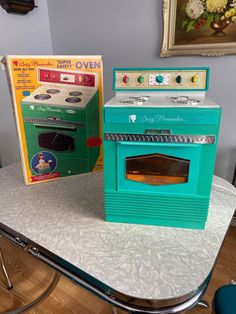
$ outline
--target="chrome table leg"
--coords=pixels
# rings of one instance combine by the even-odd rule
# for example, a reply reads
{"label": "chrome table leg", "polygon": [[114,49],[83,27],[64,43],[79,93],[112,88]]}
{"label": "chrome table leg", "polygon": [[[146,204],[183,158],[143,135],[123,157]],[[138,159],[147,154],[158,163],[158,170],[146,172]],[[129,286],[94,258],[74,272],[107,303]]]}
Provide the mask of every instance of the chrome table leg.
{"label": "chrome table leg", "polygon": [[1,248],[0,249],[0,262],[3,272],[5,279],[6,279],[7,287],[9,290],[13,288],[13,286],[10,280],[6,267],[4,261],[3,254]]}
{"label": "chrome table leg", "polygon": [[196,306],[197,306],[207,309],[209,308],[209,303],[207,301],[203,300],[202,300],[198,302]]}
{"label": "chrome table leg", "polygon": [[26,305],[14,310],[8,311],[0,314],[18,314],[23,313],[27,311],[37,305],[43,301],[53,292],[57,285],[59,281],[61,275],[59,273],[55,273],[54,277],[47,289],[37,298],[32,302]]}
{"label": "chrome table leg", "polygon": [[113,305],[112,308],[112,314],[118,314],[117,310]]}

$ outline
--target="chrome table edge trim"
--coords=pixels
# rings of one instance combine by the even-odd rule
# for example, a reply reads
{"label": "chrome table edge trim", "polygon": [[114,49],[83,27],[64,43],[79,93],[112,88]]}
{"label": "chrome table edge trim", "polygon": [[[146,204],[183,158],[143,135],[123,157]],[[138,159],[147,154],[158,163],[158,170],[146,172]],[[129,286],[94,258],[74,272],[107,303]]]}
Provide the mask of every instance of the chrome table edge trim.
{"label": "chrome table edge trim", "polygon": [[211,276],[211,272],[202,284],[194,291],[180,297],[160,300],[148,299],[139,299],[132,296],[126,295],[114,290],[90,275],[81,270],[29,239],[23,235],[0,223],[0,234],[23,249],[26,252],[42,261],[58,272],[64,275],[81,286],[92,292],[114,306],[132,313],[161,314],[173,314],[182,313],[194,307],[202,298],[208,286]]}

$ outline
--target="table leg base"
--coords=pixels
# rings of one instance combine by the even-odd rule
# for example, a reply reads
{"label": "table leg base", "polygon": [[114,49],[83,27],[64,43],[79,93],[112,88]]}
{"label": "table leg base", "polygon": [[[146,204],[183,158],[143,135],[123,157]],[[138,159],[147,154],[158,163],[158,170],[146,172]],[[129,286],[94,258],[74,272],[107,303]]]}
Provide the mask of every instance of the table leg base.
{"label": "table leg base", "polygon": [[4,260],[3,255],[1,248],[0,249],[0,264],[3,271],[4,276],[7,284],[7,287],[9,290],[13,288],[13,286],[10,280]]}
{"label": "table leg base", "polygon": [[198,306],[202,308],[208,309],[209,307],[209,303],[207,301],[203,300],[202,300],[198,302],[196,306]]}

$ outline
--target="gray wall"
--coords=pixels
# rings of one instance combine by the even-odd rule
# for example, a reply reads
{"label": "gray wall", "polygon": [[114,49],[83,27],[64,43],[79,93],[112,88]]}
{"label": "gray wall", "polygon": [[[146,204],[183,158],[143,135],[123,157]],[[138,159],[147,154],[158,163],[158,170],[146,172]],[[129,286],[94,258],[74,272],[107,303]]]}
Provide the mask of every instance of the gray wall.
{"label": "gray wall", "polygon": [[[104,61],[104,74],[105,100],[109,99],[113,95],[112,88],[112,67],[133,67],[190,66],[211,66],[211,80],[209,96],[223,106],[223,115],[220,140],[216,165],[216,174],[231,180],[233,168],[236,158],[235,124],[236,114],[233,93],[235,87],[236,71],[235,56],[215,58],[189,57],[174,57],[166,59],[158,58],[162,40],[162,0],[156,0],[121,0],[117,1],[113,0],[72,0],[68,1],[60,0],[48,0],[48,9],[46,0],[37,1],[39,8],[30,13],[26,16],[10,15],[1,9],[0,14],[1,25],[0,32],[1,43],[0,55],[11,54],[52,54],[82,54],[102,54]],[[0,153],[2,165],[13,163],[19,159],[18,146],[15,129],[15,124],[9,99],[7,86],[4,72],[0,70]],[[51,28],[51,37],[49,26],[49,19]]]}
{"label": "gray wall", "polygon": [[48,0],[53,50],[55,54],[102,54],[104,61],[104,72],[105,100],[109,99],[112,95],[112,67],[140,67],[185,66],[211,66],[211,76],[209,96],[223,107],[223,117],[216,166],[216,174],[231,180],[234,164],[236,160],[236,143],[235,139],[236,105],[234,98],[236,75],[236,61],[234,56],[204,58],[200,57],[175,57],[164,59],[158,57],[162,41],[162,0],[94,0],[72,0],[68,1],[60,0]]}
{"label": "gray wall", "polygon": [[[52,47],[48,15],[47,0],[35,1],[40,6],[25,16],[22,15],[8,14],[0,7],[0,38],[1,42],[0,49],[0,55],[13,54],[52,54]],[[8,88],[5,73],[0,66],[0,157],[2,166],[5,166],[19,160],[19,152],[14,117],[12,111],[12,106],[9,97]]]}

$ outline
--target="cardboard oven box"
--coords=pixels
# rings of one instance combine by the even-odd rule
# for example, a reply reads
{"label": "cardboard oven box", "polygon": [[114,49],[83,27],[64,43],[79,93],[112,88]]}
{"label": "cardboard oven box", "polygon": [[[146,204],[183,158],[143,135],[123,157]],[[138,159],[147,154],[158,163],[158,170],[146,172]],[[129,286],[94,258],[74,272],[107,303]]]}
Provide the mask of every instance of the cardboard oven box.
{"label": "cardboard oven box", "polygon": [[7,56],[1,61],[5,64],[16,121],[24,179],[27,185],[98,170],[102,170],[101,117],[103,98],[103,68],[101,56]]}

